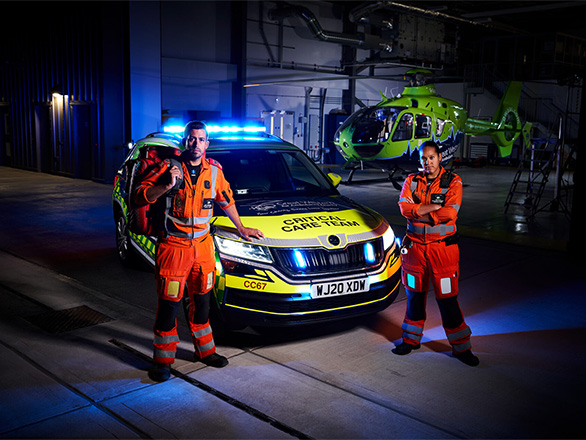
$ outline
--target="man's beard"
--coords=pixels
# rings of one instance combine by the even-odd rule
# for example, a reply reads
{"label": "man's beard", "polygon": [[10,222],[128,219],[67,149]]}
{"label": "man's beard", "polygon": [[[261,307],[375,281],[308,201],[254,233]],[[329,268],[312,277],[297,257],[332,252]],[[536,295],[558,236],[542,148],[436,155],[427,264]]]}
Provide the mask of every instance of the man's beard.
{"label": "man's beard", "polygon": [[202,157],[202,156],[198,150],[194,149],[190,149],[188,148],[182,153],[182,157],[186,160],[190,161],[194,161]]}

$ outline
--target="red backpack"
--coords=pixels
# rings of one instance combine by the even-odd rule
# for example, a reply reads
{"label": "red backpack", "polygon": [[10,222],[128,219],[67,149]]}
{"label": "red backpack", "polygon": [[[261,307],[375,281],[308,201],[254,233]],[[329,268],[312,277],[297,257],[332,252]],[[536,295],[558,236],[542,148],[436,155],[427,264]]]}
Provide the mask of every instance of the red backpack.
{"label": "red backpack", "polygon": [[170,159],[173,165],[177,165],[182,171],[182,164],[176,159],[182,152],[174,148],[162,146],[147,146],[140,149],[140,156],[136,159],[128,161],[126,165],[126,169],[127,217],[128,229],[133,233],[139,235],[156,235],[159,231],[160,224],[166,207],[166,197],[160,197],[155,203],[142,205],[137,204],[135,199],[136,191],[143,179],[165,159]]}

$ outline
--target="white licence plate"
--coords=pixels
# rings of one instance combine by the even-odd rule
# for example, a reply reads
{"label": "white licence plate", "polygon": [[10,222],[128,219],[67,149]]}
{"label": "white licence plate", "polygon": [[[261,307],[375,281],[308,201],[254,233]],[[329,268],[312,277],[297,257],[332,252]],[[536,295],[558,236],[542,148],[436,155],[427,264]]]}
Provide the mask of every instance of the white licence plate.
{"label": "white licence plate", "polygon": [[368,291],[370,287],[368,278],[361,278],[363,279],[346,280],[337,282],[313,284],[311,287],[311,297],[315,299],[324,298],[335,296],[364,292]]}

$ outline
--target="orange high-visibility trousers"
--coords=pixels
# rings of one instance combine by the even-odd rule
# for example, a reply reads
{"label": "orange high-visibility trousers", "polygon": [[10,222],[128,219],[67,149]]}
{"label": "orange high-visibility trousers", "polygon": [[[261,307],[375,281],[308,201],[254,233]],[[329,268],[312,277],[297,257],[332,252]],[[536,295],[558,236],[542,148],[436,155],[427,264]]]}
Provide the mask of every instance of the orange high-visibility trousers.
{"label": "orange high-visibility trousers", "polygon": [[403,331],[403,341],[412,345],[420,344],[423,334],[423,329],[426,317],[426,298],[430,282],[434,288],[435,295],[440,311],[445,332],[454,352],[460,353],[471,348],[470,337],[472,332],[465,322],[457,298],[459,290],[458,284],[459,268],[459,249],[457,244],[447,244],[443,241],[424,244],[414,242],[407,238],[404,243],[402,254],[402,280],[407,292],[407,309],[402,327]]}
{"label": "orange high-visibility trousers", "polygon": [[174,362],[177,344],[179,340],[177,329],[177,315],[186,287],[189,298],[188,320],[191,331],[196,357],[202,358],[215,353],[216,349],[211,328],[209,324],[209,302],[211,291],[215,281],[215,260],[213,238],[208,234],[203,240],[192,240],[173,237],[161,238],[157,244],[155,276],[157,281],[157,291],[159,300],[154,329],[154,354],[153,359],[155,363],[170,364]]}

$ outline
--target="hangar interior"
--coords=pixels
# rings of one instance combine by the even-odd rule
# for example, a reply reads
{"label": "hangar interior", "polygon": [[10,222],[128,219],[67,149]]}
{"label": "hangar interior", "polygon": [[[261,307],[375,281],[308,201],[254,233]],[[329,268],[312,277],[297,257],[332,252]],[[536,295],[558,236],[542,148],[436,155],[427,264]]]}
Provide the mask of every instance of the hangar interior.
{"label": "hangar interior", "polygon": [[[531,123],[530,137],[533,148],[545,149],[550,163],[546,172],[533,174],[534,161],[520,164],[530,168],[530,185],[517,201],[508,200],[503,209],[508,211],[512,202],[525,205],[520,214],[531,219],[543,209],[559,210],[571,218],[574,185],[583,181],[574,175],[580,131],[586,32],[567,16],[584,14],[585,2],[466,2],[348,2],[322,1],[300,2],[155,2],[134,2],[34,3],[34,8],[12,2],[11,25],[2,29],[0,80],[0,165],[109,183],[132,141],[170,125],[183,125],[189,120],[255,122],[307,152],[318,164],[341,167],[346,161],[332,143],[337,128],[355,111],[401,94],[407,84],[405,73],[412,68],[428,69],[438,94],[460,103],[472,118],[490,121],[510,79],[524,82],[518,109],[520,120]],[[521,138],[509,156],[500,158],[490,136],[465,136],[454,156],[459,164],[474,166],[489,164],[515,168],[528,155]],[[510,192],[522,193],[512,173]],[[584,242],[575,231],[573,241]],[[364,162],[352,164],[363,170]]]}
{"label": "hangar interior", "polygon": [[[216,1],[4,2],[0,44],[0,217],[4,232],[0,235],[1,365],[2,437],[147,438],[583,438],[584,346],[584,204],[579,198],[586,186],[579,158],[584,156],[583,82],[586,58],[586,30],[574,17],[586,16],[585,1]],[[525,150],[517,141],[510,156],[500,159],[490,136],[464,137],[453,164],[466,183],[464,205],[457,223],[462,232],[462,304],[474,333],[474,350],[483,360],[476,370],[454,361],[433,304],[422,350],[412,356],[396,356],[391,351],[401,339],[404,302],[359,321],[303,330],[257,333],[250,328],[218,342],[231,365],[221,372],[193,363],[188,328],[182,327],[180,354],[170,382],[154,385],[147,380],[156,297],[152,274],[122,267],[116,255],[111,207],[112,181],[133,140],[188,120],[255,122],[302,149],[324,169],[340,173],[346,181],[351,173],[332,142],[337,127],[356,111],[403,92],[407,69],[430,69],[438,94],[462,104],[471,118],[491,121],[509,80],[524,82],[518,110],[522,120],[532,122],[531,144],[547,142],[548,174],[535,172],[545,183],[545,193],[519,206],[505,206]],[[398,215],[396,191],[384,172],[358,164],[355,184],[340,184],[340,192],[381,213],[401,237],[406,222]],[[77,309],[94,312],[94,322],[68,332],[51,334],[34,325],[34,318]]]}

